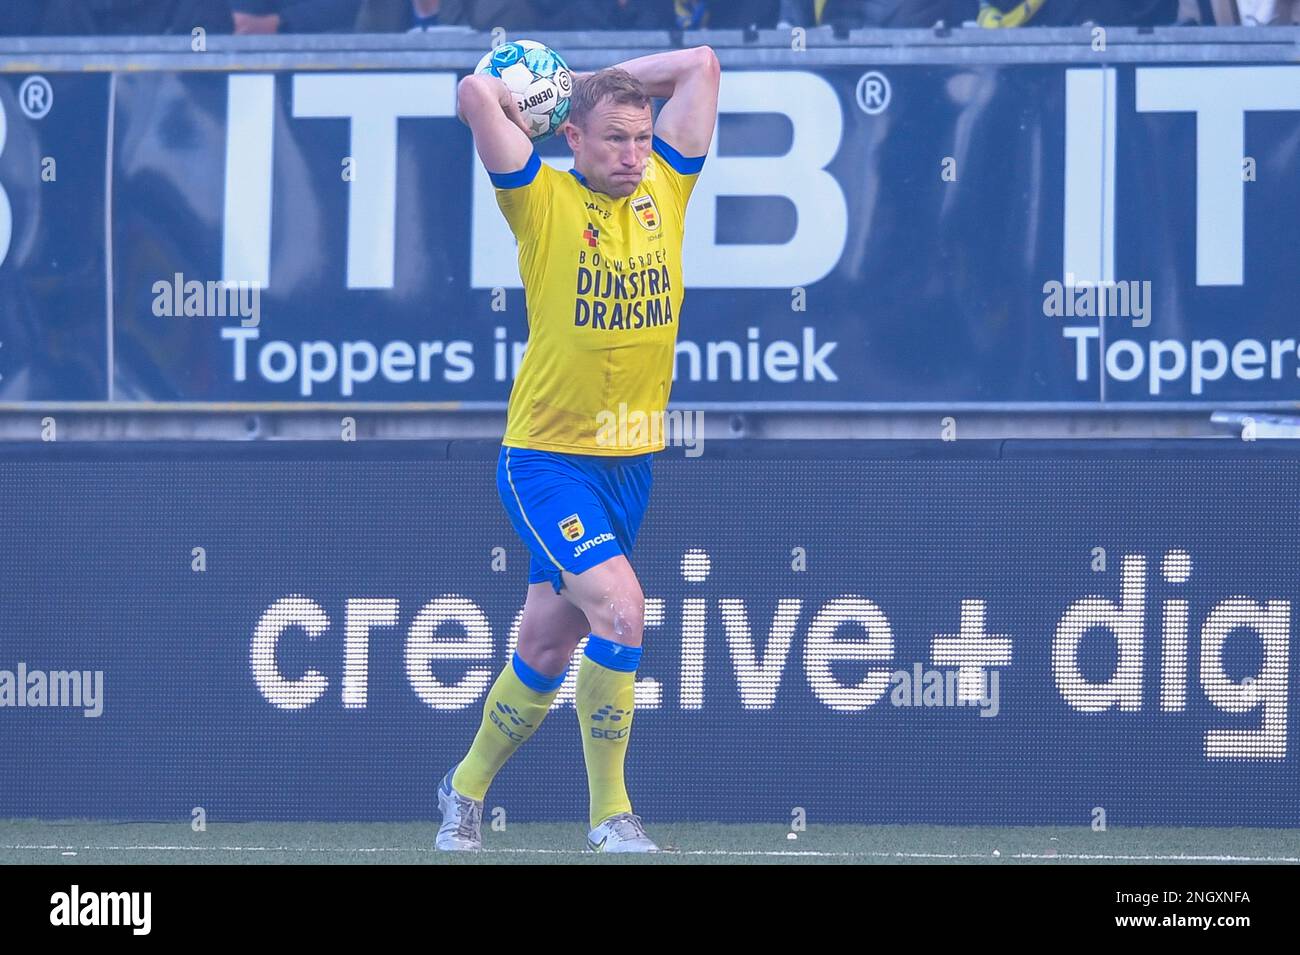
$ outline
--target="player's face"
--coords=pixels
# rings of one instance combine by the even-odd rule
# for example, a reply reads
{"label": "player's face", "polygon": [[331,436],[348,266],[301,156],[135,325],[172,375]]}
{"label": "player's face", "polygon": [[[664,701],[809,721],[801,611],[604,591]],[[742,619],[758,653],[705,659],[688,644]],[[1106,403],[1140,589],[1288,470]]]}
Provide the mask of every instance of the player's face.
{"label": "player's face", "polygon": [[653,134],[652,114],[649,105],[643,108],[606,102],[599,104],[589,113],[581,127],[570,125],[569,142],[574,153],[575,165],[594,190],[619,198],[631,195],[639,185],[651,150]]}

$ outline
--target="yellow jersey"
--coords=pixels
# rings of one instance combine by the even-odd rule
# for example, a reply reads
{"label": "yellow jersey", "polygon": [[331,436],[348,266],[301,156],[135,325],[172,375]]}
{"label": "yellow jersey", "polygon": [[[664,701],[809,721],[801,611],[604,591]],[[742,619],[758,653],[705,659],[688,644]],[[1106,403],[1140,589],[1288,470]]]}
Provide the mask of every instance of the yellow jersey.
{"label": "yellow jersey", "polygon": [[622,456],[658,451],[664,447],[663,416],[671,389],[676,337],[683,296],[681,258],[685,209],[705,157],[686,158],[656,136],[642,181],[630,196],[616,199],[590,189],[577,171],[560,172],[542,162],[535,152],[520,172],[491,175],[500,207],[518,243],[519,268],[526,295],[528,343],[510,395],[504,445],[565,453]]}

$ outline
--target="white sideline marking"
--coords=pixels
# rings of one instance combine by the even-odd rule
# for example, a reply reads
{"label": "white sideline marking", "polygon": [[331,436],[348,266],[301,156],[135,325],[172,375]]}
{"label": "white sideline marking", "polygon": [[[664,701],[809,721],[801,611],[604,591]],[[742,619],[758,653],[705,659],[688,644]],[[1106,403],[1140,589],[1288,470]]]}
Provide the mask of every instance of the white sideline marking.
{"label": "white sideline marking", "polygon": [[[0,845],[0,851],[110,851],[227,852],[345,853],[375,853],[396,852],[434,853],[438,851],[430,847],[376,847],[226,846],[144,845],[105,846],[26,845]],[[996,858],[990,853],[939,853],[874,851],[844,852],[809,850],[668,850],[665,855],[702,856],[856,858],[936,859],[945,860]],[[1059,852],[1053,854],[1017,853],[998,858],[1032,860],[1126,861],[1178,861],[1258,863],[1263,862],[1300,863],[1300,857],[1173,854],[1149,854],[1145,855]],[[579,849],[502,848],[480,850],[484,855],[501,854],[569,855],[583,852]]]}

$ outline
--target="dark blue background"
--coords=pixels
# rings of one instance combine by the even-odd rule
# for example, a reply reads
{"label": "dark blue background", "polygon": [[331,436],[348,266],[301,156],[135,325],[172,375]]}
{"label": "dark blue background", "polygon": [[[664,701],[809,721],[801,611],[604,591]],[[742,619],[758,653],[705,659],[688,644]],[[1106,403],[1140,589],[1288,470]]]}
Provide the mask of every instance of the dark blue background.
{"label": "dark blue background", "polygon": [[[7,136],[0,162],[0,187],[8,194],[14,227],[8,252],[0,268],[0,401],[101,400],[107,398],[108,350],[105,183],[109,163],[107,137],[110,79],[107,75],[45,74],[53,92],[52,107],[42,119],[27,118],[17,98],[27,74],[10,74],[0,79],[0,109],[4,110]],[[53,181],[42,179],[44,159],[55,160]]]}
{"label": "dark blue background", "polygon": [[[1075,346],[1060,331],[1088,320],[1044,317],[1042,284],[1061,277],[1064,194],[1064,66],[889,66],[893,95],[887,113],[869,117],[857,107],[853,91],[864,67],[822,68],[839,97],[845,132],[829,168],[845,194],[850,219],[844,250],[831,274],[807,288],[807,312],[792,312],[790,289],[690,289],[683,309],[680,341],[746,340],[746,328],[759,327],[763,341],[799,340],[803,326],[815,326],[818,342],[839,342],[829,359],[837,382],[675,382],[673,401],[1100,402],[1097,349],[1089,382],[1075,381]],[[442,380],[439,359],[430,383],[361,383],[351,400],[506,400],[509,382],[492,380],[493,330],[505,325],[514,341],[525,336],[524,295],[510,291],[504,313],[491,310],[492,292],[470,288],[469,208],[473,153],[467,129],[451,118],[400,121],[395,288],[348,291],[344,277],[348,191],[338,161],[350,151],[347,121],[292,118],[291,73],[277,74],[271,287],[263,297],[262,340],[468,340],[474,344],[475,376],[462,384]],[[302,400],[297,384],[232,380],[233,344],[220,339],[221,318],[159,318],[152,315],[153,283],[177,273],[204,280],[221,276],[227,73],[136,72],[116,76],[111,173],[115,396],[125,400]],[[26,119],[15,100],[21,74],[0,85],[9,131],[0,177],[14,207],[15,240],[0,273],[0,395],[9,400],[108,398],[105,196],[109,77],[51,73],[56,107],[45,120]],[[1221,339],[1297,337],[1292,318],[1300,277],[1288,258],[1300,187],[1285,171],[1297,166],[1296,116],[1252,111],[1246,118],[1247,150],[1258,162],[1258,179],[1246,187],[1245,286],[1199,288],[1195,283],[1195,119],[1192,113],[1138,113],[1134,107],[1134,66],[1118,65],[1117,76],[1116,277],[1153,283],[1155,312],[1149,329],[1110,319],[1106,339]],[[723,196],[718,198],[718,242],[782,241],[795,226],[788,199]],[[1233,381],[1229,374],[1193,397],[1187,379],[1164,385],[1157,401],[1294,403],[1300,395],[1290,362],[1281,381]],[[723,114],[719,154],[779,154],[789,146],[790,122],[774,114]],[[1144,374],[1132,383],[1107,382],[1108,402],[1152,401]],[[59,160],[58,183],[39,182],[40,159]],[[310,400],[340,399],[337,379],[317,387]],[[957,181],[941,181],[941,163],[957,158]]]}
{"label": "dark blue background", "polygon": [[[1291,636],[1289,735],[1285,760],[1206,760],[1204,731],[1258,726],[1259,713],[1224,714],[1207,703],[1198,678],[1200,624],[1214,604],[1231,597],[1296,600],[1300,448],[1288,443],[1084,446],[973,442],[821,445],[811,442],[769,448],[715,443],[697,460],[666,452],[655,461],[656,488],[633,562],[648,597],[665,600],[664,624],[648,630],[642,675],[663,681],[663,708],[639,711],[627,769],[636,807],[652,819],[787,820],[794,805],[820,821],[1034,824],[1085,824],[1101,805],[1111,825],[1300,825],[1296,796],[1296,636]],[[507,630],[524,599],[527,559],[493,492],[493,443],[2,448],[0,483],[7,515],[0,555],[0,668],[105,670],[105,714],[88,720],[77,710],[0,709],[0,816],[175,818],[202,804],[217,819],[420,819],[435,816],[433,785],[465,750],[479,720],[479,704],[453,713],[428,709],[407,684],[402,649],[416,610],[438,595],[460,594],[484,609],[493,629],[493,671],[504,665]],[[872,599],[891,621],[896,651],[891,670],[928,662],[931,636],[956,631],[961,599],[986,599],[989,632],[1011,635],[1013,660],[1002,672],[1000,716],[980,719],[976,709],[893,708],[887,697],[860,713],[833,712],[810,692],[801,657],[812,612],[844,593]],[[1070,603],[1094,593],[1118,601],[1121,555],[1148,557],[1144,692],[1141,712],[1076,713],[1062,701],[1049,668],[1052,631]],[[571,708],[557,710],[501,775],[487,799],[517,819],[581,819],[587,804],[578,730]],[[249,670],[249,641],[260,614],[278,598],[297,593],[317,601],[331,624],[315,642],[289,632],[279,648],[285,674],[315,666],[331,681],[325,697],[300,712],[277,711],[260,696]],[[742,709],[717,600],[742,598],[761,655],[778,599],[805,601],[772,711]],[[400,625],[371,631],[369,706],[345,711],[340,702],[344,605],[349,597],[397,597]],[[1159,712],[1160,601],[1175,595],[1191,601],[1188,710]],[[708,599],[704,709],[681,711],[677,693],[682,599]],[[1098,631],[1084,639],[1083,671],[1100,680],[1114,662],[1113,641]],[[1228,640],[1227,667],[1239,679],[1259,665],[1258,641],[1242,632]],[[1158,559],[1173,547],[1190,552],[1194,571],[1184,586],[1160,581]],[[713,571],[703,584],[683,580],[680,558],[691,547],[710,553]],[[841,683],[858,682],[865,664],[836,664]],[[507,547],[508,573],[490,571],[492,547]],[[206,547],[207,572],[190,571],[191,547]],[[790,571],[791,547],[807,548],[807,571]],[[1108,550],[1106,573],[1089,569],[1095,546]],[[452,682],[465,667],[445,662],[434,671]]]}

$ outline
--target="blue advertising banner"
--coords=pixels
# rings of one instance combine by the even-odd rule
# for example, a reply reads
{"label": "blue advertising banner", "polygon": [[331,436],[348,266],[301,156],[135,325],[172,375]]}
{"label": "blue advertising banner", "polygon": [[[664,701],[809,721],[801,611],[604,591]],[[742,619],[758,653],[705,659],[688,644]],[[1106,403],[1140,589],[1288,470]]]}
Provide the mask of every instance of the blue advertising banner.
{"label": "blue advertising banner", "polygon": [[[715,445],[706,456],[657,455],[655,494],[633,558],[646,595],[647,628],[628,781],[638,810],[653,820],[787,821],[795,805],[820,822],[1088,825],[1102,809],[1110,825],[1298,826],[1294,613],[1300,533],[1295,442],[1078,446],[1005,443],[796,443],[792,446]],[[2,448],[0,487],[10,514],[0,565],[9,595],[0,607],[0,816],[186,819],[197,805],[212,819],[427,819],[436,816],[433,786],[473,737],[487,686],[508,660],[526,588],[527,556],[493,494],[495,444],[334,443],[197,447],[51,445]],[[547,722],[504,770],[487,798],[516,819],[582,819],[586,798],[571,673]]]}
{"label": "blue advertising banner", "polygon": [[[1294,407],[1300,397],[1300,335],[1292,316],[1300,275],[1289,263],[1291,229],[1299,211],[1300,65],[999,64],[767,67],[724,68],[718,131],[690,205],[685,256],[686,284],[672,397],[676,403],[776,401],[956,405],[1005,402],[1099,407],[1178,403]],[[465,128],[454,117],[456,70],[236,71],[204,70],[56,77],[60,105],[44,120],[18,119],[17,75],[1,84],[11,143],[0,159],[0,180],[14,204],[15,241],[0,269],[0,387],[17,400],[63,395],[131,401],[505,401],[526,341],[525,306],[511,238]],[[35,175],[46,152],[61,162],[57,189]],[[545,160],[568,169],[567,149],[555,141],[540,148]],[[102,239],[103,180],[111,179],[111,234]],[[111,309],[102,293],[104,261],[112,261]],[[110,170],[93,166],[112,142]],[[78,122],[61,128],[65,102]]]}
{"label": "blue advertising banner", "polygon": [[[686,250],[688,294],[681,319],[673,398],[677,401],[1036,402],[1288,402],[1300,398],[1300,337],[1287,306],[1300,291],[1300,273],[1287,266],[1287,237],[1300,205],[1296,179],[1299,66],[1236,67],[935,66],[725,71],[718,135],[691,203]],[[453,73],[128,77],[119,84],[120,158],[155,148],[163,116],[187,145],[172,167],[177,189],[159,196],[152,178],[120,174],[118,231],[179,236],[147,264],[118,258],[118,383],[123,396],[217,399],[504,400],[526,333],[514,247],[465,128],[453,118]],[[262,324],[154,315],[155,285],[179,305],[183,278],[260,282]],[[551,143],[545,158],[568,169],[566,148]]]}
{"label": "blue advertising banner", "polygon": [[109,360],[106,179],[110,165],[106,120],[111,110],[109,75],[50,75],[0,75],[0,401],[101,400],[107,397]]}

